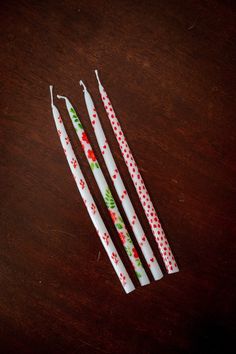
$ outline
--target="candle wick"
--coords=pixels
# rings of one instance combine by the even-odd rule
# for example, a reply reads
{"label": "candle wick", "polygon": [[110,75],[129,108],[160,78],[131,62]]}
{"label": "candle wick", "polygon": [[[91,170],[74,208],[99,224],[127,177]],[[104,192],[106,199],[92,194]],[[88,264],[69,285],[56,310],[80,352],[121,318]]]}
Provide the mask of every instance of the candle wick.
{"label": "candle wick", "polygon": [[82,80],[80,80],[80,85],[83,86],[84,91],[87,91],[86,87]]}
{"label": "candle wick", "polygon": [[95,74],[99,85],[102,86],[102,85],[99,78],[98,74],[98,70],[95,70]]}
{"label": "candle wick", "polygon": [[53,97],[53,85],[51,85],[49,86],[50,90],[51,102],[51,106],[54,106]]}
{"label": "candle wick", "polygon": [[57,96],[58,99],[63,99],[67,100],[67,97],[58,95]]}

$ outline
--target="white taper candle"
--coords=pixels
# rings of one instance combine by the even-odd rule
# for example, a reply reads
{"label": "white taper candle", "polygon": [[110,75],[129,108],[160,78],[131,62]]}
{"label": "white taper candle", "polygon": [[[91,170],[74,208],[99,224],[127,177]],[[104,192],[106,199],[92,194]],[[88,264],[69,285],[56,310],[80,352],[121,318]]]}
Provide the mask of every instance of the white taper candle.
{"label": "white taper candle", "polygon": [[129,276],[117,251],[114,245],[103,221],[88,187],[77,160],[72,147],[63,123],[60,114],[53,101],[52,86],[50,86],[52,112],[58,134],[67,160],[71,171],[74,177],[77,186],[91,219],[95,227],[99,237],[108,256],[115,271],[126,293],[132,292],[135,288],[133,283]]}

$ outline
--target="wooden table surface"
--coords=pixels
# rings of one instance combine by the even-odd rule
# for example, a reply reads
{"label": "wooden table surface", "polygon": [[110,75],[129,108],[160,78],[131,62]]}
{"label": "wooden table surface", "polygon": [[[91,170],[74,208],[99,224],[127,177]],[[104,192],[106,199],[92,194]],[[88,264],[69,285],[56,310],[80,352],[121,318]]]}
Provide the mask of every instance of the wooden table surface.
{"label": "wooden table surface", "polygon": [[[4,354],[63,353],[161,354],[178,353],[225,353],[229,350],[234,331],[233,303],[234,293],[235,224],[234,219],[235,183],[235,106],[234,98],[235,22],[235,9],[232,1],[97,1],[86,0],[52,1],[7,0],[1,4],[1,186],[0,291],[0,352]],[[89,121],[79,80],[83,79],[91,92],[121,172],[143,225],[163,269],[162,262],[99,97],[94,70],[99,69],[101,78],[110,96],[159,214],[181,271],[174,275],[165,275],[162,280],[140,288],[132,275],[138,290],[128,295],[124,293],[98,238],[74,183],[61,148],[52,117],[49,96],[49,84],[54,84],[56,93],[69,96],[78,111],[104,167]],[[114,230],[67,115],[63,102],[57,101],[82,167],[108,228],[112,235],[126,265],[131,270]]]}

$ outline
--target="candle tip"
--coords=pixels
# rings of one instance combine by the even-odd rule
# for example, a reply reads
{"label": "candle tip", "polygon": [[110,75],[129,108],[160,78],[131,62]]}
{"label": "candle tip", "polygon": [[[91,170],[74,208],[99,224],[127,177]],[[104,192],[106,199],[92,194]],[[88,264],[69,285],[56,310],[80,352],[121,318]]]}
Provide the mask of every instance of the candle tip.
{"label": "candle tip", "polygon": [[57,95],[57,98],[60,99],[65,99],[66,101],[67,98],[65,96]]}
{"label": "candle tip", "polygon": [[49,88],[50,90],[51,102],[52,107],[54,105],[53,100],[53,85],[50,85]]}
{"label": "candle tip", "polygon": [[83,87],[84,91],[86,90],[86,87],[82,80],[79,81],[81,82],[79,82],[82,87]]}
{"label": "candle tip", "polygon": [[98,71],[96,68],[95,73],[96,77],[99,85],[102,86],[98,75]]}

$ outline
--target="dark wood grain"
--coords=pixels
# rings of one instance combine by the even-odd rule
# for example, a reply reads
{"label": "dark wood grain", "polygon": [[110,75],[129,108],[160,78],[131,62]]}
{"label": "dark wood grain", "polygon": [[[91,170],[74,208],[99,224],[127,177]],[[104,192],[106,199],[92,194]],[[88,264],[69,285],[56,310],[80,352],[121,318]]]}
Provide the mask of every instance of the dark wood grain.
{"label": "dark wood grain", "polygon": [[[59,1],[5,1],[1,5],[1,222],[0,257],[0,353],[110,353],[114,354],[225,353],[229,350],[234,330],[235,214],[235,54],[235,7],[230,1]],[[88,119],[79,80],[84,79],[93,96],[114,153],[143,225],[154,246],[149,229],[100,100],[93,70],[100,69],[100,75],[116,110],[166,231],[181,270],[179,274],[165,277],[160,281],[125,295],[111,267],[87,214],[68,168],[53,123],[49,99],[49,84],[54,84],[57,93],[68,95],[78,111],[98,153],[98,149]],[[81,150],[68,119],[66,125],[77,152],[82,167],[109,229],[115,238],[115,233],[84,158],[80,158]],[[62,101],[57,104],[66,120],[67,114]],[[99,153],[99,161],[104,165]]]}

